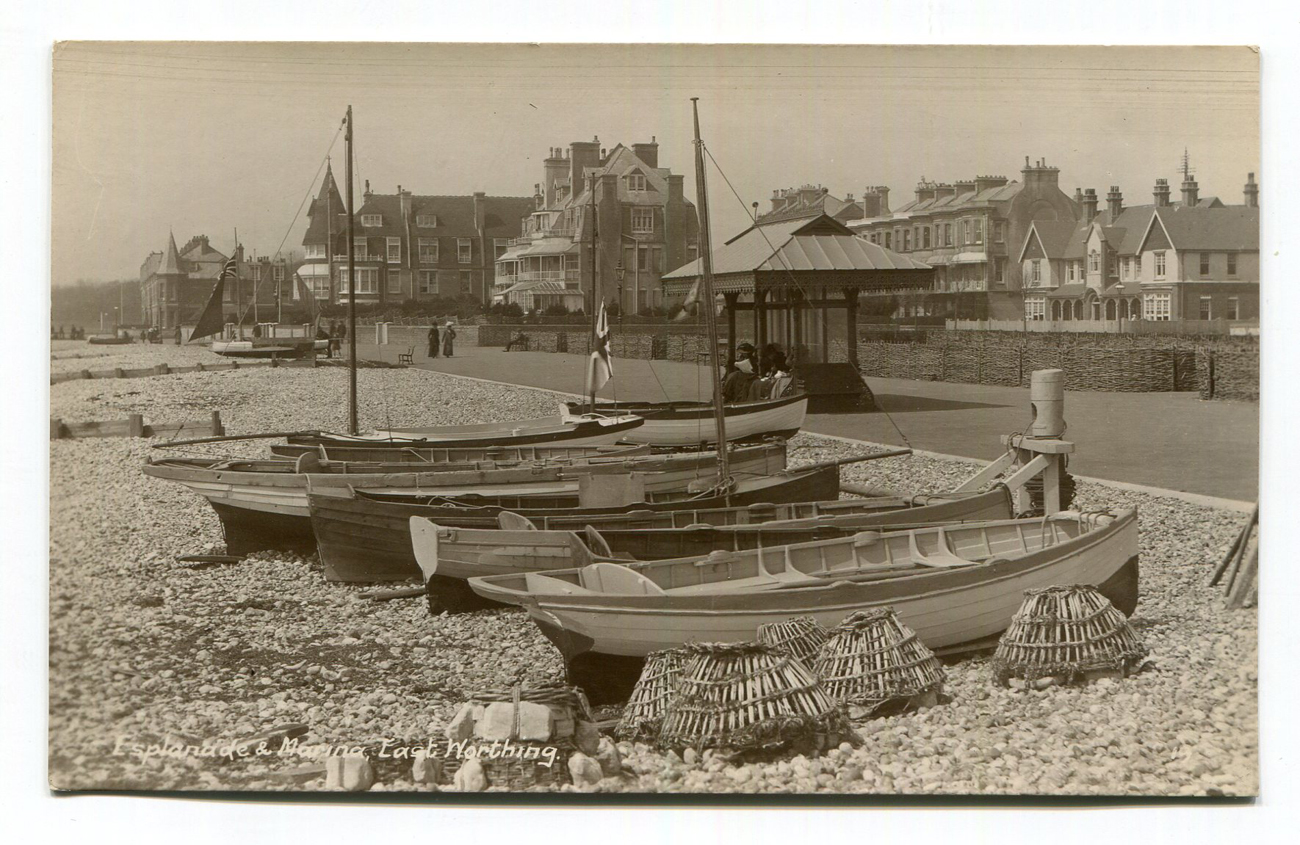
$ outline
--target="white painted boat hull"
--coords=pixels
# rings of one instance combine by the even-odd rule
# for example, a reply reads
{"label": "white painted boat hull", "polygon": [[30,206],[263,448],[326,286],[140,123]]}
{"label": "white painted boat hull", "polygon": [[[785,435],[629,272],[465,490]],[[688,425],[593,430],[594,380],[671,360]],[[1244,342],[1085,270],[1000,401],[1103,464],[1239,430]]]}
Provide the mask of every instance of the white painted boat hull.
{"label": "white painted boat hull", "polygon": [[[800,396],[795,401],[764,409],[745,413],[743,405],[729,405],[725,423],[728,442],[754,439],[771,434],[796,432],[802,428],[806,416],[808,401],[806,396]],[[669,417],[659,418],[647,416],[643,425],[625,434],[622,438],[627,442],[667,447],[684,447],[697,446],[702,443],[717,443],[718,437],[716,421],[711,414],[702,414],[692,418],[678,419]],[[560,407],[562,416],[573,420],[572,412],[563,403]]]}

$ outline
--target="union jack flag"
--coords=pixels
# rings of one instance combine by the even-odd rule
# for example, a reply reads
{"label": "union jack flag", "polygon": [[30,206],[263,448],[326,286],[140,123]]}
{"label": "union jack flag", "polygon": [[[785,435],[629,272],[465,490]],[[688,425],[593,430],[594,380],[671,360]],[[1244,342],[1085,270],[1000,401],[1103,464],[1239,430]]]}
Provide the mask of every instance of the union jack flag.
{"label": "union jack flag", "polygon": [[237,278],[237,260],[232,256],[224,265],[219,276],[219,281],[223,281],[227,279],[233,279]]}

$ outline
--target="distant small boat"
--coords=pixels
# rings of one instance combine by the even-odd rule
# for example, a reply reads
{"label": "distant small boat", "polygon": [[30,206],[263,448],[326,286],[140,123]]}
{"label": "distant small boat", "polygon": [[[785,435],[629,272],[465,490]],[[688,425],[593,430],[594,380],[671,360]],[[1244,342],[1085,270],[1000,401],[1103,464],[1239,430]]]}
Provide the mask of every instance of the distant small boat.
{"label": "distant small boat", "polygon": [[111,335],[102,335],[91,335],[87,337],[87,343],[95,345],[124,345],[133,343],[133,339],[129,335],[125,336],[117,334]]}
{"label": "distant small boat", "polygon": [[[610,403],[598,402],[593,409],[597,414],[634,414],[645,419],[645,424],[624,438],[630,442],[644,443],[656,446],[696,446],[702,443],[716,443],[718,439],[714,406],[707,402],[678,402],[646,403],[628,402]],[[808,396],[802,394],[780,398],[724,405],[727,442],[743,442],[769,437],[791,437],[801,429],[807,412]],[[564,418],[575,417],[583,413],[584,402],[567,402],[560,407]]]}
{"label": "distant small boat", "polygon": [[326,352],[328,348],[328,340],[303,340],[291,343],[289,338],[272,338],[264,340],[213,340],[211,346],[213,352],[224,357],[254,359],[268,359],[272,358],[293,359],[304,357],[314,349],[318,352]]}
{"label": "distant small boat", "polygon": [[365,434],[352,435],[328,433],[320,433],[288,437],[288,444],[298,446],[364,446],[372,448],[404,448],[412,446],[438,446],[462,448],[534,446],[538,445],[569,446],[611,445],[625,438],[645,421],[639,417],[628,414],[610,417],[577,417],[562,420],[556,416],[483,424],[376,430]]}
{"label": "distant small boat", "polygon": [[1027,589],[1058,585],[1095,585],[1120,611],[1131,615],[1138,601],[1138,526],[1133,508],[1101,513],[1060,512],[1049,517],[946,526],[887,533],[867,532],[843,539],[638,564],[595,563],[579,569],[474,578],[468,582],[475,593],[488,600],[521,605],[564,656],[571,682],[584,687],[593,702],[611,700],[629,689],[647,653],[692,642],[733,642],[755,640],[759,625],[807,614],[831,628],[853,611],[890,605],[928,647],[938,652],[988,644],[1008,626]]}
{"label": "distant small boat", "polygon": [[475,609],[490,604],[470,591],[468,578],[582,567],[591,563],[618,558],[643,561],[707,555],[716,551],[739,551],[845,537],[871,528],[884,530],[937,523],[953,526],[963,522],[1010,518],[1010,493],[1002,486],[983,493],[942,497],[856,499],[774,506],[763,510],[772,515],[797,518],[750,522],[726,521],[761,515],[757,508],[733,508],[710,511],[616,514],[603,516],[543,518],[541,526],[510,512],[499,513],[496,526],[473,527],[442,524],[420,515],[410,516],[410,545],[431,597],[437,597],[447,610]]}

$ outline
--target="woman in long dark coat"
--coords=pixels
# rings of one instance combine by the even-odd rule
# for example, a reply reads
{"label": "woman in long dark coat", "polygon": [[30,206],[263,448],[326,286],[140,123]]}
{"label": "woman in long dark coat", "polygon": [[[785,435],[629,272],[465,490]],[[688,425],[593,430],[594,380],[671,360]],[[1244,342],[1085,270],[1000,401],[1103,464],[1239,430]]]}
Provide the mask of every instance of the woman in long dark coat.
{"label": "woman in long dark coat", "polygon": [[438,327],[435,322],[430,329],[428,334],[427,357],[432,359],[438,357],[440,344]]}

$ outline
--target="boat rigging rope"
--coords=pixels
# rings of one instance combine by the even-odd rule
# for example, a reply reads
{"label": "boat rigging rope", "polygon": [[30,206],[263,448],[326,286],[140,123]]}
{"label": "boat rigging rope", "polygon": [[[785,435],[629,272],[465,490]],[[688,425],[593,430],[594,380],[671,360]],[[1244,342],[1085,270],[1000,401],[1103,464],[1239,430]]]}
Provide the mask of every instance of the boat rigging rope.
{"label": "boat rigging rope", "polygon": [[[764,239],[771,251],[769,258],[776,257],[781,268],[789,279],[792,286],[800,292],[805,299],[809,298],[809,292],[793,275],[792,270],[761,226],[757,224],[756,218],[750,217],[754,222],[754,227]],[[704,145],[704,151],[748,216],[750,211],[708,148]],[[911,442],[885,407],[877,405],[906,447],[912,448]],[[821,318],[823,336],[829,335],[829,322],[824,309],[814,309],[814,314]],[[864,384],[867,382],[855,360],[850,362]],[[850,327],[846,324],[846,332],[851,328],[856,332],[856,326]],[[757,284],[754,291],[757,300]]]}
{"label": "boat rigging rope", "polygon": [[[327,149],[300,205],[275,252],[275,256],[279,256],[285,244],[314,189],[321,172],[324,168],[343,128],[343,124],[340,124]],[[258,292],[263,279],[259,279],[255,285],[252,297],[249,304],[245,306],[243,311],[239,316],[239,325],[241,325],[249,310],[256,301]],[[238,250],[238,243],[234,249]]]}

